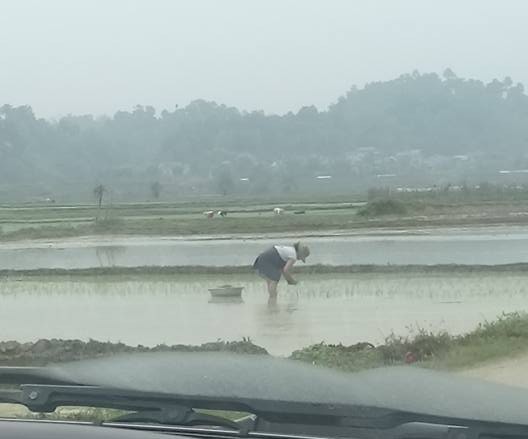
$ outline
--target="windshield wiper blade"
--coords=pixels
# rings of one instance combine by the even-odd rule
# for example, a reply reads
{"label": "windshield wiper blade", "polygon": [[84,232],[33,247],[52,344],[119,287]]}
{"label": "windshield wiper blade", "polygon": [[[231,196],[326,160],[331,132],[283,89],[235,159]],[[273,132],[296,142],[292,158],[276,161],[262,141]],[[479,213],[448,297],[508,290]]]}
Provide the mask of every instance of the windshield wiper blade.
{"label": "windshield wiper blade", "polygon": [[[172,425],[195,425],[225,427],[238,432],[258,434],[331,436],[338,437],[351,436],[375,430],[387,438],[412,437],[412,432],[419,428],[435,429],[436,438],[451,438],[450,430],[463,428],[472,432],[482,432],[475,436],[466,435],[477,438],[484,433],[491,437],[528,437],[528,425],[503,423],[446,417],[367,406],[339,405],[226,397],[194,396],[118,389],[84,385],[57,385],[23,384],[18,391],[0,391],[0,402],[18,403],[35,412],[53,412],[58,406],[79,406],[113,408],[136,412],[109,421],[116,424],[153,423]],[[208,409],[245,412],[257,415],[248,423],[239,423],[222,418],[196,412],[192,409]]]}
{"label": "windshield wiper blade", "polygon": [[347,425],[371,426],[373,421],[380,421],[384,424],[397,425],[400,419],[390,419],[400,413],[389,409],[375,408],[363,406],[340,405],[311,402],[300,402],[269,400],[265,399],[215,396],[188,395],[141,391],[85,385],[56,385],[22,384],[19,391],[0,391],[0,401],[19,403],[36,412],[53,412],[58,406],[83,406],[112,408],[135,411],[159,410],[167,407],[182,406],[192,408],[245,412],[254,414],[270,423],[290,423],[349,426]]}
{"label": "windshield wiper blade", "polygon": [[78,406],[112,408],[134,412],[111,419],[113,423],[130,423],[137,422],[189,426],[195,425],[221,427],[239,431],[245,431],[252,426],[246,421],[238,423],[220,416],[211,415],[194,411],[192,404],[186,404],[181,398],[166,394],[103,388],[98,386],[74,385],[37,385],[29,384],[20,386],[20,390],[6,390],[0,391],[0,402],[20,404],[35,412],[54,412],[58,406]]}

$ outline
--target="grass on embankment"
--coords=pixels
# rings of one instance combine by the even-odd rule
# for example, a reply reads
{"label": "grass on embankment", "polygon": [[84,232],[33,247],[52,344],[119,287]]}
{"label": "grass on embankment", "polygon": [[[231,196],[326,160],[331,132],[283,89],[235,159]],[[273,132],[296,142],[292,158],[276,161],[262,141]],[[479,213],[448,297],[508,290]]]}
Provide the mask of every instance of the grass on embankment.
{"label": "grass on embankment", "polygon": [[236,218],[232,217],[219,219],[192,218],[172,219],[165,218],[155,219],[116,219],[112,223],[108,222],[103,226],[92,223],[76,225],[69,224],[22,227],[15,230],[0,233],[0,241],[32,240],[39,239],[56,239],[100,235],[161,236],[226,235],[248,234],[257,236],[273,233],[293,233],[298,234],[307,233],[364,229],[368,228],[393,229],[420,227],[445,227],[495,225],[524,225],[528,223],[528,216],[451,216],[411,216],[403,218],[397,216],[376,218],[365,217],[354,214],[341,214],[294,215]]}
{"label": "grass on embankment", "polygon": [[[359,343],[349,346],[322,343],[309,346],[293,352],[289,357],[291,359],[350,372],[379,367],[404,364],[409,360],[420,367],[450,370],[465,368],[489,361],[507,358],[528,352],[528,313],[505,313],[495,321],[480,323],[476,329],[466,334],[453,336],[445,332],[434,333],[422,329],[411,335],[403,337],[393,334],[386,339],[384,343],[377,346],[367,343]],[[177,345],[173,346],[159,345],[151,348],[143,346],[129,346],[122,343],[55,339],[53,340],[40,340],[34,343],[20,343],[13,341],[0,342],[0,365],[43,365],[55,362],[61,362],[108,356],[120,353],[182,351],[186,352],[209,351],[219,351],[243,354],[267,354],[266,350],[252,343],[250,339],[232,342],[218,341],[197,346]]]}
{"label": "grass on embankment", "polygon": [[232,214],[225,218],[218,218],[209,219],[200,214],[195,216],[152,217],[148,218],[127,218],[115,217],[94,222],[75,225],[58,223],[54,225],[46,224],[36,225],[32,224],[25,227],[19,226],[16,230],[6,231],[0,235],[0,239],[4,241],[26,239],[45,239],[65,237],[118,234],[123,235],[182,236],[189,235],[209,235],[247,233],[259,234],[277,232],[296,232],[325,230],[346,229],[356,227],[362,222],[355,214],[355,209],[342,209],[331,212],[319,211],[308,214],[299,215],[289,214],[275,216],[271,213],[249,215],[244,213],[239,216]]}
{"label": "grass on embankment", "polygon": [[49,239],[67,237],[98,235],[115,235],[183,236],[192,235],[215,235],[243,233],[261,235],[266,233],[305,232],[350,229],[366,225],[366,221],[355,215],[355,210],[348,211],[344,209],[329,213],[324,211],[318,211],[310,214],[296,215],[292,213],[283,215],[263,214],[236,216],[232,214],[225,218],[217,218],[209,219],[201,216],[196,216],[137,218],[115,218],[77,225],[59,223],[55,225],[44,224],[36,226],[23,227],[0,234],[0,240],[7,241],[25,239]]}
{"label": "grass on embankment", "polygon": [[370,368],[401,364],[405,364],[407,358],[421,367],[449,370],[466,368],[484,362],[511,357],[528,352],[528,313],[510,313],[501,315],[496,321],[481,323],[475,330],[463,335],[453,336],[445,332],[433,333],[421,329],[413,336],[402,337],[394,335],[389,336],[384,344],[374,347],[364,344],[350,346],[318,344],[293,352],[290,358],[346,371],[356,371]]}
{"label": "grass on embankment", "polygon": [[[475,201],[473,205],[467,203],[451,204],[434,200],[376,199],[359,208],[357,204],[322,202],[281,204],[285,211],[284,215],[274,215],[271,208],[277,204],[263,205],[222,205],[221,209],[230,212],[226,218],[205,218],[201,212],[213,208],[207,204],[181,205],[160,205],[156,203],[131,205],[115,205],[99,212],[92,207],[75,206],[49,207],[0,208],[0,240],[7,241],[26,239],[52,239],[81,236],[118,234],[124,235],[178,236],[195,235],[250,234],[261,235],[265,233],[298,233],[319,231],[348,230],[367,228],[400,228],[500,224],[527,224],[528,216],[524,214],[528,209],[528,203]],[[97,215],[100,219],[95,221]]]}

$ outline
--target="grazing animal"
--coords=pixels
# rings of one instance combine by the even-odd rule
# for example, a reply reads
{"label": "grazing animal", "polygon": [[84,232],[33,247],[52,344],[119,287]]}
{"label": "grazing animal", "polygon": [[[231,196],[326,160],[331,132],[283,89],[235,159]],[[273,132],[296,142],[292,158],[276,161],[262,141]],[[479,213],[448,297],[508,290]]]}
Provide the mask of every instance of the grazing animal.
{"label": "grazing animal", "polygon": [[282,215],[284,213],[284,209],[277,207],[273,209],[274,214],[277,215]]}

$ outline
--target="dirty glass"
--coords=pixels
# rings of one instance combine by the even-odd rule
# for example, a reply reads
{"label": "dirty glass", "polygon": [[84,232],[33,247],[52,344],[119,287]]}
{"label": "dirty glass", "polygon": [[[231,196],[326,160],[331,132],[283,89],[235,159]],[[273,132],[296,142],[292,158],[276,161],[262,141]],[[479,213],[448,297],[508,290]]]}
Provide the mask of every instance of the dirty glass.
{"label": "dirty glass", "polygon": [[[523,56],[528,6],[524,2],[470,1],[423,2],[418,0],[388,1],[140,1],[85,2],[20,0],[3,2],[0,18],[0,271],[0,366],[44,366],[130,355],[141,364],[141,354],[199,352],[265,357],[265,361],[284,358],[303,368],[327,369],[358,386],[379,368],[407,368],[420,374],[439,371],[456,381],[463,378],[527,388],[528,294],[528,99],[523,85],[528,79],[528,61]],[[66,408],[41,416],[16,405],[0,404],[1,416],[102,419],[118,413],[97,408]],[[295,381],[278,378],[277,391],[296,387]],[[138,365],[121,361],[131,381]],[[369,405],[378,399],[360,389]],[[153,372],[152,385],[160,391],[160,382]]]}

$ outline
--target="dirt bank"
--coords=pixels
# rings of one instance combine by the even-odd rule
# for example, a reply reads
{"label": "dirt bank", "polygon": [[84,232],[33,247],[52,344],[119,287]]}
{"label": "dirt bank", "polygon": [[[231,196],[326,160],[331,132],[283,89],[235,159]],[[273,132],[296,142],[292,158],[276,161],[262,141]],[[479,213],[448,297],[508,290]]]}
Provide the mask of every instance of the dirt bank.
{"label": "dirt bank", "polygon": [[136,346],[131,346],[121,343],[101,342],[93,340],[86,342],[78,340],[41,339],[35,342],[20,343],[16,341],[8,341],[0,342],[0,366],[40,366],[52,363],[72,361],[113,355],[121,353],[136,352],[147,352],[178,351],[182,352],[203,351],[217,351],[250,354],[268,354],[265,349],[253,344],[248,340],[229,342],[218,341],[197,346],[185,345],[175,345],[169,346],[161,344],[154,347]]}
{"label": "dirt bank", "polygon": [[528,388],[528,375],[526,372],[528,369],[528,355],[523,355],[518,357],[496,361],[462,371],[461,374],[467,376],[493,382],[519,387]]}

